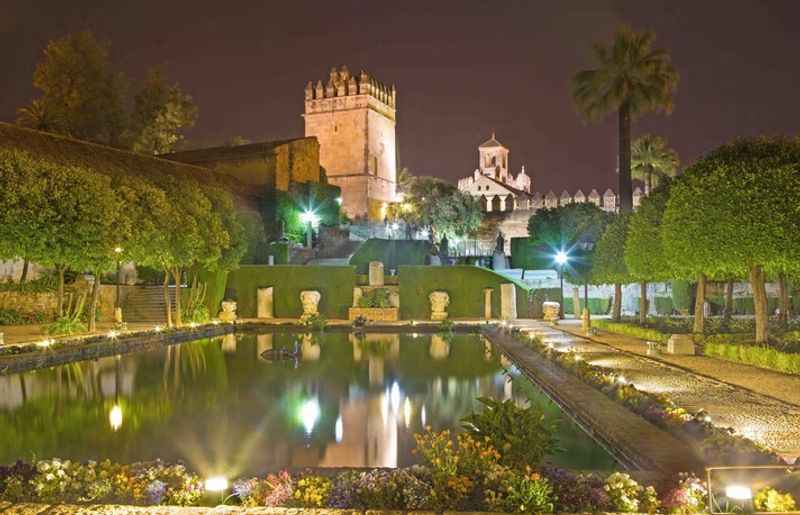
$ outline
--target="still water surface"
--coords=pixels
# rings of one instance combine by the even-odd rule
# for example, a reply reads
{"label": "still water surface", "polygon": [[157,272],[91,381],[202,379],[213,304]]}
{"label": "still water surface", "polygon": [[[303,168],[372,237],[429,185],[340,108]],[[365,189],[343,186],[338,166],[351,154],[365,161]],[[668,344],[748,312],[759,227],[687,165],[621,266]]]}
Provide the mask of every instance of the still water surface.
{"label": "still water surface", "polygon": [[[346,333],[311,335],[278,333],[234,335],[185,343],[149,351],[77,363],[14,375],[0,376],[0,463],[19,459],[60,457],[81,460],[109,458],[123,463],[160,458],[169,461],[181,460],[200,473],[257,474],[286,467],[327,466],[401,467],[415,462],[413,434],[428,425],[436,429],[458,429],[461,419],[479,407],[474,398],[481,396],[541,403],[559,421],[559,439],[564,451],[549,458],[551,462],[572,468],[602,470],[614,468],[614,461],[594,441],[562,415],[557,407],[495,351],[485,339],[477,335],[456,335],[447,340],[438,335],[368,334],[360,338]],[[294,359],[271,362],[261,356],[268,349],[285,349],[296,354]]]}

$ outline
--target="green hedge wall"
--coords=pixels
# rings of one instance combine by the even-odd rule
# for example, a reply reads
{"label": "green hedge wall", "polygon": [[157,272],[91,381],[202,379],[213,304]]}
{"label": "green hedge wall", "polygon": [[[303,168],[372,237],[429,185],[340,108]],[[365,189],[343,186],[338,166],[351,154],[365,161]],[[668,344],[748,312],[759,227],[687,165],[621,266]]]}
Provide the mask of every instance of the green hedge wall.
{"label": "green hedge wall", "polygon": [[228,274],[227,288],[234,291],[233,295],[238,304],[238,315],[244,318],[254,318],[257,313],[257,288],[274,286],[274,313],[276,318],[298,318],[302,313],[302,307],[299,296],[302,290],[318,290],[322,296],[319,307],[320,313],[329,318],[346,319],[348,308],[352,305],[353,291],[356,282],[355,268],[348,266],[319,266],[285,265],[268,266],[258,265],[246,265]]}
{"label": "green hedge wall", "polygon": [[387,275],[390,268],[397,268],[403,265],[425,265],[427,257],[431,251],[431,245],[428,241],[416,240],[396,240],[370,239],[362,244],[350,259],[350,264],[356,266],[358,274],[367,274],[369,262],[374,261],[381,261],[384,265],[384,270]]}
{"label": "green hedge wall", "polygon": [[708,356],[751,365],[758,367],[796,375],[800,374],[800,353],[792,353],[782,352],[772,347],[762,346],[751,344],[719,343],[707,340],[703,346],[703,353]]}
{"label": "green hedge wall", "polygon": [[669,297],[655,297],[655,307],[657,314],[662,315],[671,315],[674,308],[673,298]]}
{"label": "green hedge wall", "polygon": [[494,291],[492,295],[492,317],[500,317],[500,285],[504,283],[515,283],[516,289],[518,318],[530,317],[528,297],[531,291],[525,286],[485,268],[467,265],[456,266],[399,266],[400,294],[400,314],[402,319],[428,319],[430,315],[430,304],[427,296],[433,291],[438,290],[449,292],[450,300],[448,312],[450,318],[482,318],[484,314],[484,289],[491,287]]}
{"label": "green hedge wall", "polygon": [[[209,313],[212,318],[216,317],[220,310],[221,303],[224,298],[225,291],[229,272],[225,271],[215,271],[201,270],[198,274],[198,281],[206,284],[206,293],[205,304],[209,311]],[[188,291],[187,287],[184,291]]]}
{"label": "green hedge wall", "polygon": [[661,343],[666,343],[671,334],[663,333],[655,329],[644,328],[635,324],[622,322],[614,322],[610,320],[598,319],[591,322],[595,328],[614,333],[630,336]]}
{"label": "green hedge wall", "polygon": [[[591,315],[603,315],[609,313],[611,305],[611,298],[593,298],[589,297],[589,307]],[[573,299],[571,297],[565,297],[564,302],[564,313],[571,313],[575,316],[575,311],[573,305]],[[584,299],[581,296],[580,301],[580,306],[583,308]],[[576,315],[580,316],[583,313],[579,313]]]}

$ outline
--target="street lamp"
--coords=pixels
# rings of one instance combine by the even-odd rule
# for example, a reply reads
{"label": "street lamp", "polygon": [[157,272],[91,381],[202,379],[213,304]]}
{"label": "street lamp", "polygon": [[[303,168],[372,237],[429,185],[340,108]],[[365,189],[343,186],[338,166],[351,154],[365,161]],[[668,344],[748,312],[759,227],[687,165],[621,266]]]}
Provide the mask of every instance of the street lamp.
{"label": "street lamp", "polygon": [[309,209],[300,214],[300,221],[307,225],[306,244],[308,248],[312,247],[313,228],[318,225],[320,220],[319,216]]}
{"label": "street lamp", "polygon": [[559,250],[555,256],[555,261],[559,266],[560,293],[559,312],[559,318],[564,318],[564,309],[563,305],[564,301],[563,290],[563,273],[564,265],[568,262],[569,258],[566,252]]}

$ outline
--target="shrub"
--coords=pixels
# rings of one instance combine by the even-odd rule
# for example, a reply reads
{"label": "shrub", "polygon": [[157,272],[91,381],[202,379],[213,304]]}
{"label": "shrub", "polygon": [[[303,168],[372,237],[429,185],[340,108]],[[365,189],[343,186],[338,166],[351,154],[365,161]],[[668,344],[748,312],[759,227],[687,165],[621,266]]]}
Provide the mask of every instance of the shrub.
{"label": "shrub", "polygon": [[671,335],[667,334],[655,329],[645,328],[635,324],[623,322],[614,322],[609,320],[599,319],[592,322],[594,326],[599,329],[615,333],[661,343],[666,343]]}
{"label": "shrub", "polygon": [[364,293],[358,300],[358,306],[364,308],[387,308],[391,307],[390,296],[390,291],[386,288],[375,288]]}
{"label": "shrub", "polygon": [[618,472],[610,475],[605,482],[604,488],[610,499],[613,507],[616,511],[623,512],[636,512],[653,513],[659,508],[659,502],[657,498],[656,493],[652,486],[644,488],[627,474]]}
{"label": "shrub", "polygon": [[71,335],[77,333],[85,332],[87,329],[85,324],[80,320],[67,315],[59,318],[54,322],[48,326],[46,330],[49,335]]}
{"label": "shrub", "polygon": [[794,511],[796,506],[794,498],[790,493],[782,493],[770,487],[765,487],[757,492],[753,500],[754,506],[758,511],[767,512],[787,512]]}
{"label": "shrub", "polygon": [[292,496],[294,503],[301,507],[308,508],[317,508],[326,506],[331,488],[331,480],[325,477],[316,475],[308,475],[298,480],[295,484]]}
{"label": "shrub", "polygon": [[669,513],[687,515],[705,512],[707,495],[707,489],[705,483],[692,474],[681,474],[677,485],[673,488],[668,490],[662,501],[663,508]]}
{"label": "shrub", "polygon": [[567,470],[555,467],[544,467],[541,471],[542,475],[547,478],[553,490],[553,495],[558,501],[559,511],[571,513],[594,512],[611,511],[610,499],[604,489],[604,483],[601,479],[593,475],[575,474]]}
{"label": "shrub", "polygon": [[519,513],[549,513],[554,511],[554,499],[552,489],[547,479],[532,471],[528,468],[525,473],[509,471],[500,481],[497,489],[487,489],[485,502],[489,510],[496,511]]}
{"label": "shrub", "polygon": [[301,319],[302,324],[314,331],[323,332],[326,328],[328,324],[327,318],[320,314],[313,314]]}
{"label": "shrub", "polygon": [[723,343],[720,338],[706,340],[703,346],[704,355],[742,363],[790,374],[800,375],[800,353],[794,352],[783,352],[772,347],[752,344]]}
{"label": "shrub", "polygon": [[510,467],[522,470],[526,465],[535,466],[545,457],[558,451],[556,435],[557,429],[555,422],[547,418],[541,407],[533,403],[524,408],[517,406],[513,400],[500,401],[488,398],[477,399],[485,406],[481,413],[473,413],[463,420],[465,429],[477,439],[486,439],[501,454],[501,463]]}

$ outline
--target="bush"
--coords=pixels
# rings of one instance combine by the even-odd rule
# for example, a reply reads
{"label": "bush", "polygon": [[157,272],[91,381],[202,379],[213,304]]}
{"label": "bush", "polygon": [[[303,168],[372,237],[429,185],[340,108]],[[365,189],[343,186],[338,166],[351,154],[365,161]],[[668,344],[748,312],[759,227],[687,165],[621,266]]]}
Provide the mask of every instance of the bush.
{"label": "bush", "polygon": [[554,511],[554,499],[552,489],[547,479],[528,469],[524,474],[511,471],[503,475],[496,490],[491,489],[486,492],[486,504],[489,510],[513,513],[550,513]]}
{"label": "bush", "polygon": [[527,466],[534,466],[540,463],[545,456],[551,455],[559,450],[556,437],[557,429],[556,424],[547,418],[543,410],[537,404],[532,404],[525,408],[518,407],[513,400],[500,401],[488,398],[477,399],[485,406],[481,413],[474,413],[463,419],[465,430],[478,439],[486,439],[501,454],[501,463],[512,468],[522,470]]}
{"label": "bush", "polygon": [[385,288],[377,288],[368,291],[361,296],[358,301],[358,307],[367,308],[387,308],[391,307],[390,296],[389,290]]}
{"label": "bush", "polygon": [[357,272],[361,274],[368,273],[369,262],[378,261],[382,262],[387,276],[390,269],[397,269],[403,265],[425,265],[427,257],[431,252],[432,247],[430,242],[421,240],[395,240],[371,239],[364,242],[356,251],[351,258],[349,263],[357,267]]}
{"label": "bush", "polygon": [[20,325],[39,324],[45,322],[48,318],[44,313],[38,312],[24,313],[12,308],[0,308],[0,325]]}
{"label": "bush", "polygon": [[331,480],[325,477],[314,475],[308,475],[298,480],[295,484],[292,496],[294,503],[303,508],[320,508],[326,506],[331,488]]}
{"label": "bush", "polygon": [[692,289],[691,284],[687,281],[681,281],[677,280],[671,282],[672,298],[672,303],[675,309],[681,313],[687,313],[691,311],[692,305]]}
{"label": "bush", "polygon": [[796,506],[793,496],[789,493],[782,493],[770,487],[765,487],[755,494],[753,501],[754,505],[757,511],[777,513],[778,512],[789,512],[794,511]]}
{"label": "bush", "polygon": [[610,499],[613,507],[615,511],[623,512],[655,513],[659,506],[659,502],[655,491],[652,486],[644,488],[627,474],[618,472],[610,475],[606,480],[604,488]]}
{"label": "bush", "polygon": [[671,334],[664,333],[658,330],[646,328],[640,326],[632,323],[620,322],[615,322],[603,319],[597,319],[592,322],[594,327],[606,331],[656,342],[662,343],[666,343]]}
{"label": "bush", "polygon": [[718,336],[704,341],[703,352],[706,356],[720,358],[731,361],[742,363],[789,374],[800,375],[800,352],[783,352],[772,347],[743,343],[733,343],[721,342]]}
{"label": "bush", "polygon": [[[589,298],[589,310],[592,315],[604,315],[609,313],[611,306],[612,298]],[[564,309],[565,313],[572,313],[580,317],[583,312],[575,314],[572,297],[564,297]],[[584,300],[582,296],[580,299],[580,305],[582,309],[584,306]]]}

